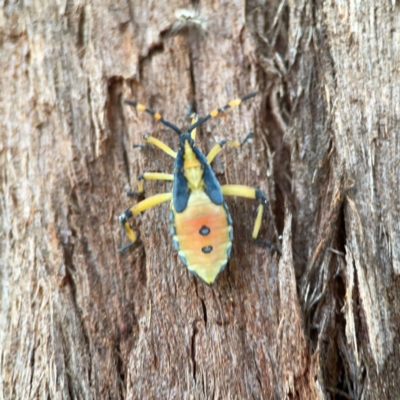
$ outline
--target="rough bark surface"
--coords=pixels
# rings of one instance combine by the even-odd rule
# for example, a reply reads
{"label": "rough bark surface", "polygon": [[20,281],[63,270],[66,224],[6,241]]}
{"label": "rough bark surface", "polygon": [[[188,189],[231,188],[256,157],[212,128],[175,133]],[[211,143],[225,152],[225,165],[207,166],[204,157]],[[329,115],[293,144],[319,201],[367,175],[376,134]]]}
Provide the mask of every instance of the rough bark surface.
{"label": "rough bark surface", "polygon": [[[400,178],[400,10],[396,1],[290,1],[188,2],[105,1],[0,3],[0,212],[1,216],[0,247],[0,397],[6,399],[159,399],[248,398],[345,399],[400,399],[399,366]],[[252,226],[257,205],[249,200],[227,199],[234,222],[235,238],[230,264],[211,288],[188,273],[177,257],[169,236],[168,203],[151,209],[131,222],[141,235],[141,243],[121,256],[117,250],[127,241],[118,223],[119,214],[138,200],[126,198],[125,189],[137,187],[137,175],[144,171],[172,172],[173,160],[156,148],[132,149],[132,144],[141,142],[143,134],[151,134],[176,149],[177,135],[147,116],[122,105],[125,97],[145,103],[182,128],[189,124],[186,114],[190,103],[201,116],[231,99],[258,89],[260,96],[203,125],[196,140],[205,153],[222,138],[239,140],[254,129],[254,139],[240,149],[226,148],[212,165],[221,183],[237,183],[262,188],[271,200],[260,237],[275,243],[281,252],[272,252],[251,242]],[[200,11],[190,26],[172,34],[177,22],[176,10],[183,7]],[[170,190],[170,182],[145,182],[146,196]]]}

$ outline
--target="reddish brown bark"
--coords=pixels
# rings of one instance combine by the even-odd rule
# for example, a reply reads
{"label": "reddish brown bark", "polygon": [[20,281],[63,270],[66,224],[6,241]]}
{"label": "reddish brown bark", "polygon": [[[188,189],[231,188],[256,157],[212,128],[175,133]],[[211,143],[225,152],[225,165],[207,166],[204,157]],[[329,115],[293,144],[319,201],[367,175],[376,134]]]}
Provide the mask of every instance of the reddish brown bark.
{"label": "reddish brown bark", "polygon": [[[0,12],[0,93],[0,184],[1,239],[0,390],[4,399],[51,398],[157,398],[300,398],[399,398],[398,370],[399,318],[398,274],[400,269],[399,188],[399,53],[395,2],[372,3],[286,2],[215,3],[208,0],[197,5],[201,16],[189,28],[171,34],[177,17],[173,13],[184,4],[139,2],[55,3],[5,3]],[[139,246],[121,256],[117,251],[127,241],[117,221],[120,213],[136,201],[125,197],[126,187],[136,188],[138,174],[144,171],[172,172],[172,159],[155,148],[131,149],[147,133],[177,148],[177,135],[145,115],[123,106],[122,98],[132,98],[148,105],[179,126],[186,127],[189,103],[201,115],[233,98],[258,89],[259,97],[205,124],[198,133],[198,145],[205,153],[221,138],[240,139],[253,129],[255,138],[241,149],[226,148],[212,165],[221,183],[238,183],[258,187],[268,194],[270,205],[260,237],[276,243],[282,254],[255,245],[250,239],[257,204],[246,199],[227,199],[234,220],[235,238],[230,264],[211,288],[191,275],[178,259],[168,234],[168,204],[153,208],[131,222],[142,235]],[[170,190],[169,182],[146,182],[146,196]]]}

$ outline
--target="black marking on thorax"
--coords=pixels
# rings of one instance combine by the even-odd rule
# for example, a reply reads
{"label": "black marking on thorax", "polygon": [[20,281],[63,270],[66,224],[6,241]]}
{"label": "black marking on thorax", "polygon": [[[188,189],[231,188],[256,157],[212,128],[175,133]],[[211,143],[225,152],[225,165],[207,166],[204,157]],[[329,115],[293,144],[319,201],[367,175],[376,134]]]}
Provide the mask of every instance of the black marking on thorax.
{"label": "black marking on thorax", "polygon": [[190,194],[187,179],[185,178],[183,169],[184,163],[184,148],[181,146],[177,154],[174,166],[174,173],[173,196],[173,203],[175,211],[179,213],[183,212],[186,209]]}
{"label": "black marking on thorax", "polygon": [[173,206],[176,212],[181,213],[186,209],[190,195],[187,179],[184,175],[184,157],[185,141],[187,140],[200,164],[203,171],[204,191],[213,203],[217,205],[221,205],[224,203],[222,191],[219,183],[212,169],[208,164],[205,155],[193,144],[193,140],[191,139],[189,133],[181,136],[179,149],[174,166]]}

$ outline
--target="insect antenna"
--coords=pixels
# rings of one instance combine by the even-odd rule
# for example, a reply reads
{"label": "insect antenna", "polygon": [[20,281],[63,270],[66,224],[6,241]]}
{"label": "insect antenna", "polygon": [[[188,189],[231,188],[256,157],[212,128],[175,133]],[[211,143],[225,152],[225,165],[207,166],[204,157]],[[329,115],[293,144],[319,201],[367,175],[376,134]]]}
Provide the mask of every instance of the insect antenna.
{"label": "insect antenna", "polygon": [[151,115],[155,119],[163,124],[168,127],[174,130],[178,135],[182,135],[182,131],[176,126],[170,122],[162,118],[162,117],[159,113],[152,110],[146,107],[146,106],[136,102],[128,100],[124,100],[124,103],[131,106],[135,108],[139,111],[143,111]]}
{"label": "insect antenna", "polygon": [[215,117],[220,113],[225,111],[230,108],[235,107],[241,104],[242,102],[254,97],[259,93],[256,91],[240,98],[235,99],[231,101],[227,104],[210,112],[209,114],[202,118],[198,120],[187,129],[189,133],[208,120]]}

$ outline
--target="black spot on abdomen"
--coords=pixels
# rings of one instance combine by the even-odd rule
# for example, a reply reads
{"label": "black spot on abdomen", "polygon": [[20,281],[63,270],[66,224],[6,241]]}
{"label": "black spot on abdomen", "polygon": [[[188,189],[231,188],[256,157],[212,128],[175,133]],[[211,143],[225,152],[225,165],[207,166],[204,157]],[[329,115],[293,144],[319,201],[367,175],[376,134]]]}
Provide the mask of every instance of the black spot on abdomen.
{"label": "black spot on abdomen", "polygon": [[201,249],[203,253],[207,253],[205,254],[211,253],[211,252],[213,249],[213,247],[211,246],[206,246]]}
{"label": "black spot on abdomen", "polygon": [[205,236],[209,234],[210,232],[210,228],[204,225],[200,228],[199,233],[204,236]]}

